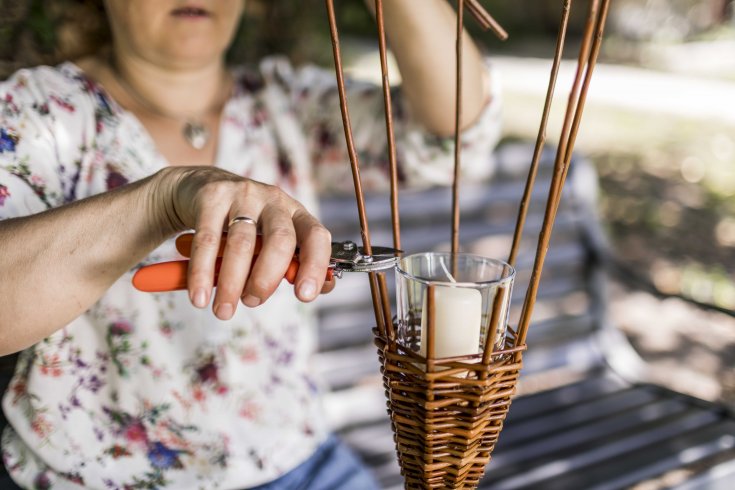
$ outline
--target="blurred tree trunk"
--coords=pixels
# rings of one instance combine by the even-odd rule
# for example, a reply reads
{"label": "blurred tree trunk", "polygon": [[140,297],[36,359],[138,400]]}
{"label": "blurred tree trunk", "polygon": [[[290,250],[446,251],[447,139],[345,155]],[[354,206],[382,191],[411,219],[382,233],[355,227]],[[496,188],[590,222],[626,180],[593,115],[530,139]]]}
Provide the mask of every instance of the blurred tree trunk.
{"label": "blurred tree trunk", "polygon": [[31,6],[32,0],[0,0],[0,30],[0,78],[3,78],[15,69],[17,62],[14,61],[18,51],[19,34],[23,29],[23,25]]}

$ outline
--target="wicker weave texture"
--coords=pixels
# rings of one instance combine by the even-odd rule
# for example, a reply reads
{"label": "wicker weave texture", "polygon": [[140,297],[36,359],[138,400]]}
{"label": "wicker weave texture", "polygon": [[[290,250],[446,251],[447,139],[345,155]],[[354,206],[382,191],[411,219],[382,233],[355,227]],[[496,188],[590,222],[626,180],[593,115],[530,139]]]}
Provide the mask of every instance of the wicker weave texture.
{"label": "wicker weave texture", "polygon": [[460,358],[429,361],[399,343],[380,336],[376,336],[389,414],[395,438],[398,458],[406,489],[473,489],[477,487],[497,441],[513,396],[522,364],[521,356],[524,346],[515,347],[515,332],[509,329],[505,349],[495,353],[489,366],[482,364],[480,355]]}

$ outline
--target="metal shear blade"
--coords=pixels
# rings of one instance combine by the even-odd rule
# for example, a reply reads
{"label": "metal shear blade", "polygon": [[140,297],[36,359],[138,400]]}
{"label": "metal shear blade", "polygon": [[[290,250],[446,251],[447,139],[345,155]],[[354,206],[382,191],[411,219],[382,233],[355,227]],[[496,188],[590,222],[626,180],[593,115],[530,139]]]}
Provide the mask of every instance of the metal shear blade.
{"label": "metal shear blade", "polygon": [[396,265],[400,257],[402,251],[387,247],[372,247],[372,255],[367,255],[362,247],[358,247],[354,242],[350,241],[332,243],[332,255],[331,260],[334,273],[339,278],[342,272],[371,272],[389,269]]}

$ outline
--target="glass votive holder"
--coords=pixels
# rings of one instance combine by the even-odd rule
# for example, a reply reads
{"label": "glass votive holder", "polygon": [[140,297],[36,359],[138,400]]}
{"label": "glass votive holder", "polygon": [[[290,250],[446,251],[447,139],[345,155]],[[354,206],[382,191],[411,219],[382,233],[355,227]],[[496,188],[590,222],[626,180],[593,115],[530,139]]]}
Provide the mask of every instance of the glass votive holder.
{"label": "glass votive holder", "polygon": [[477,255],[461,253],[457,254],[437,252],[431,252],[406,256],[399,261],[396,277],[397,287],[397,339],[400,344],[426,358],[432,353],[427,352],[428,337],[429,293],[433,294],[433,359],[473,356],[483,353],[490,334],[493,352],[504,349],[512,287],[515,274],[513,267],[502,261]]}

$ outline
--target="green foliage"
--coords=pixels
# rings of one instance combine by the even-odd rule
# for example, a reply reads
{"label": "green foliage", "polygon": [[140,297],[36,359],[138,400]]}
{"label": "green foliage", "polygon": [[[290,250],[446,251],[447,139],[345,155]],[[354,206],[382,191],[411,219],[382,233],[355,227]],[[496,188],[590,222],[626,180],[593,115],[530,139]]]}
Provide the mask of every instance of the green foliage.
{"label": "green foliage", "polygon": [[12,44],[12,40],[14,32],[15,32],[12,26],[8,25],[2,25],[0,28],[0,48],[3,52],[7,51],[9,46]]}
{"label": "green foliage", "polygon": [[38,44],[39,49],[45,52],[51,53],[54,51],[56,38],[55,33],[55,23],[45,7],[43,0],[32,0],[29,13],[25,20],[26,25],[29,29]]}
{"label": "green foliage", "polygon": [[[252,0],[247,3],[245,15],[228,56],[231,61],[253,61],[267,55],[278,54],[288,55],[297,61],[311,60],[319,62],[328,62],[331,58],[330,40],[324,0],[280,0],[277,2]],[[362,0],[346,0],[335,3],[341,37],[362,37],[375,36],[375,25]]]}

